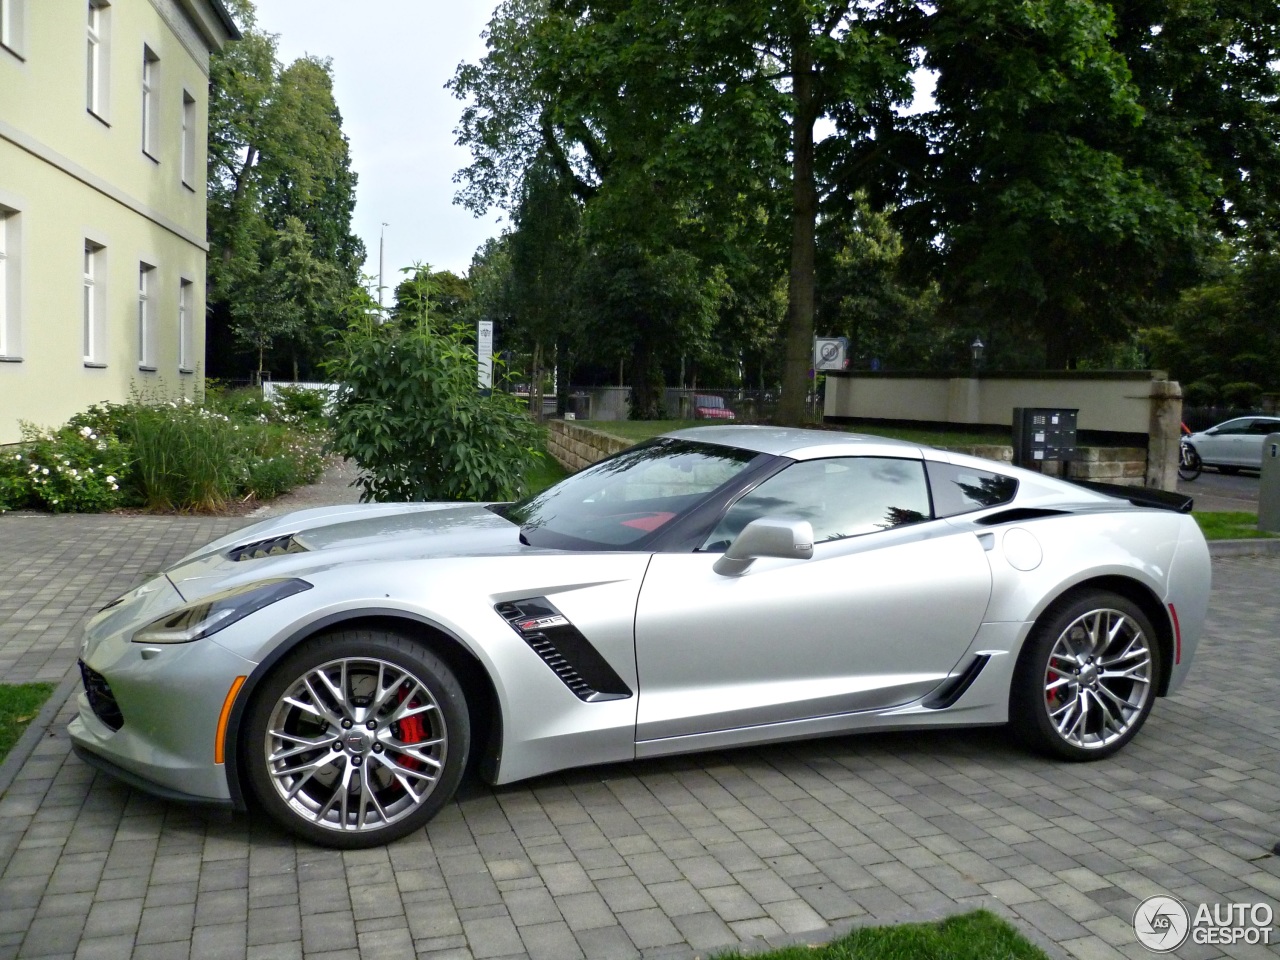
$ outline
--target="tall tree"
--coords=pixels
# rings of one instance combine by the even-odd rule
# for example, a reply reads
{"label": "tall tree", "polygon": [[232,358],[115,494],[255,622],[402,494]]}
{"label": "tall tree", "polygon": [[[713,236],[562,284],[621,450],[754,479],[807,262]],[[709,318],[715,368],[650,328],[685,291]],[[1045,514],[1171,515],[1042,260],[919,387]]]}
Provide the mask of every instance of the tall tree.
{"label": "tall tree", "polygon": [[[898,43],[879,28],[889,4],[789,0],[780,4],[758,0],[715,5],[686,0],[616,0],[600,3],[565,0],[548,4],[519,0],[501,8],[489,35],[491,53],[481,65],[461,68],[453,86],[474,104],[464,115],[460,136],[476,152],[476,161],[464,173],[464,199],[483,205],[508,196],[512,173],[526,167],[511,158],[536,146],[546,149],[589,210],[602,192],[622,182],[634,201],[666,203],[672,222],[684,218],[712,224],[746,202],[786,209],[791,235],[782,419],[802,419],[811,354],[818,191],[814,163],[814,128],[821,117],[832,118],[847,136],[866,135],[866,125],[848,104],[867,104],[906,95],[909,61]],[[682,238],[675,247],[689,251]]]}
{"label": "tall tree", "polygon": [[209,255],[209,358],[211,372],[227,376],[237,372],[229,352],[232,327],[239,327],[241,344],[251,317],[259,327],[265,312],[249,300],[264,287],[266,270],[280,248],[297,244],[291,234],[300,227],[307,237],[307,258],[325,265],[331,281],[322,285],[332,296],[308,300],[300,320],[269,340],[284,351],[285,360],[312,370],[325,346],[317,331],[338,327],[344,303],[360,284],[359,269],[364,257],[363,244],[350,231],[356,181],[332,88],[330,62],[307,56],[283,68],[276,58],[276,38],[258,29],[251,0],[236,0],[234,7],[244,39],[214,55],[211,62],[208,209]]}

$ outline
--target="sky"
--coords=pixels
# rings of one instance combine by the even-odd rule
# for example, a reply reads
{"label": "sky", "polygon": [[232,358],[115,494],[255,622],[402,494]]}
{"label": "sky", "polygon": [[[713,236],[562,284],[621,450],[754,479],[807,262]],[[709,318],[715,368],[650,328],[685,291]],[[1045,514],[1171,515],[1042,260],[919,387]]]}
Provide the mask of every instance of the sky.
{"label": "sky", "polygon": [[352,231],[363,239],[367,252],[365,272],[377,276],[380,226],[385,222],[385,285],[388,304],[402,268],[418,262],[464,275],[477,247],[503,229],[497,214],[479,218],[454,202],[454,174],[470,162],[469,150],[456,146],[454,133],[464,104],[443,88],[461,61],[476,62],[486,51],[481,35],[496,5],[495,0],[344,0],[255,0],[259,29],[278,35],[278,57],[285,65],[304,55],[331,58],[336,98],[358,180]]}

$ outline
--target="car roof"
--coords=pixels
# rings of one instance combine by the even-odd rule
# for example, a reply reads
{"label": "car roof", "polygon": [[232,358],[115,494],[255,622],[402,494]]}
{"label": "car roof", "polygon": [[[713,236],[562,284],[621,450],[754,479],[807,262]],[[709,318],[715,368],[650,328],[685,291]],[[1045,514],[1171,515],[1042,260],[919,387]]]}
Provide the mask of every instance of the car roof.
{"label": "car roof", "polygon": [[818,457],[863,454],[879,454],[920,459],[922,455],[921,445],[882,437],[854,434],[837,431],[779,427],[763,425],[714,425],[683,429],[662,435],[669,438],[695,441],[731,447],[800,460]]}

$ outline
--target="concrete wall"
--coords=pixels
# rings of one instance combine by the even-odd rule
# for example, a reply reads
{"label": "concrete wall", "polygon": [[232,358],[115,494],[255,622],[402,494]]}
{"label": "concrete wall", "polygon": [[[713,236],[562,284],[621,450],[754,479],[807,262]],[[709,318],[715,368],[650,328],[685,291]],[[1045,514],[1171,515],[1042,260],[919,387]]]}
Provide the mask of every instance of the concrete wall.
{"label": "concrete wall", "polygon": [[827,376],[824,414],[829,417],[848,417],[964,424],[1011,425],[1014,407],[1058,407],[1079,409],[1079,430],[1136,433],[1149,433],[1152,397],[1163,396],[1168,377],[1159,371],[1143,371],[1130,374],[1099,373],[1054,377],[983,376],[978,378],[919,377],[854,373],[834,373]]}
{"label": "concrete wall", "polygon": [[856,373],[833,373],[827,377],[824,413],[829,417],[985,425],[1011,425],[1014,407],[1058,407],[1079,410],[1078,430],[1148,435],[1148,447],[1138,456],[1130,449],[1084,448],[1070,472],[1078,477],[1175,491],[1182,403],[1180,386],[1161,371],[1138,371],[1029,376],[985,376],[974,378],[923,377]]}
{"label": "concrete wall", "polygon": [[610,436],[568,421],[553,420],[547,422],[548,435],[547,446],[548,452],[569,471],[577,471],[615,453],[632,446],[632,442]]}
{"label": "concrete wall", "polygon": [[[95,402],[127,400],[132,392],[191,396],[197,391],[204,361],[206,160],[209,44],[228,42],[217,18],[206,1],[110,3],[101,54],[107,93],[97,115],[86,108],[86,4],[27,2],[15,47],[0,45],[0,213],[5,214],[6,342],[0,362],[0,444],[19,439],[19,419],[53,427]],[[103,246],[93,284],[102,292],[98,344],[87,361],[83,346],[85,241]],[[153,64],[151,114],[154,124],[149,154],[143,150],[142,121],[144,45],[159,59]],[[138,346],[139,270],[142,262],[154,268],[147,277],[151,332],[145,358]],[[183,93],[194,99],[194,173],[183,179]],[[185,280],[190,338],[186,367],[179,369],[179,296]],[[187,8],[199,8],[205,22],[194,24]]]}

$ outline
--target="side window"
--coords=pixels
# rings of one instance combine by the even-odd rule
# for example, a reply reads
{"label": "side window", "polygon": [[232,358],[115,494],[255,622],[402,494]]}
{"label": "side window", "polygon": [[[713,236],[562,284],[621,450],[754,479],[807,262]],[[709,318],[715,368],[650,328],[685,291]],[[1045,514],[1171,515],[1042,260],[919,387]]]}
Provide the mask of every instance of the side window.
{"label": "side window", "polygon": [[872,457],[843,457],[797,462],[764,482],[733,504],[701,548],[710,551],[722,551],[750,521],[767,516],[781,516],[807,520],[812,524],[816,543],[876,532],[931,519],[927,485],[922,461]]}
{"label": "side window", "polygon": [[1273,433],[1280,432],[1280,421],[1272,421],[1258,420],[1253,422],[1251,429],[1252,434],[1265,436]]}
{"label": "side window", "polygon": [[1018,486],[1017,480],[1006,476],[969,467],[931,461],[927,461],[926,465],[933,498],[934,509],[937,517],[949,517],[1010,502],[1015,496]]}

